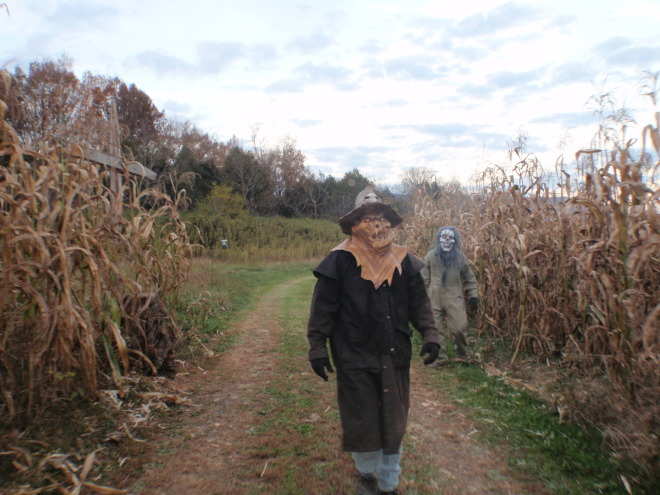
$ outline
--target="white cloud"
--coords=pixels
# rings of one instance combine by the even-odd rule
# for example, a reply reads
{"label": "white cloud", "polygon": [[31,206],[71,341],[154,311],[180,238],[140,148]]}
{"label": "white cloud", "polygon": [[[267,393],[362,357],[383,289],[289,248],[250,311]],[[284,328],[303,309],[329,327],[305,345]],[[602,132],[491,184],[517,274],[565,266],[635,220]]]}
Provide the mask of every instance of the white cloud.
{"label": "white cloud", "polygon": [[635,113],[642,126],[653,118],[652,109],[637,91],[644,70],[660,71],[660,49],[656,34],[660,5],[650,0],[612,1],[542,0],[535,2],[484,0],[449,4],[432,0],[337,0],[329,4],[308,0],[242,0],[191,0],[183,3],[172,0],[25,0],[9,3],[11,16],[0,15],[0,45],[10,67],[67,52],[75,61],[77,71],[117,76],[145,91],[168,116],[190,121],[222,140],[235,135],[248,143],[252,125],[260,121],[260,133],[271,142],[292,134],[314,170],[337,176],[356,167],[380,182],[395,182],[406,167],[425,166],[466,180],[476,168],[503,160],[509,143],[521,128],[530,135],[529,141],[550,169],[562,150],[558,146],[568,131],[576,148],[587,144],[593,131],[593,113],[585,104],[590,95],[611,87],[623,104],[644,108]]}

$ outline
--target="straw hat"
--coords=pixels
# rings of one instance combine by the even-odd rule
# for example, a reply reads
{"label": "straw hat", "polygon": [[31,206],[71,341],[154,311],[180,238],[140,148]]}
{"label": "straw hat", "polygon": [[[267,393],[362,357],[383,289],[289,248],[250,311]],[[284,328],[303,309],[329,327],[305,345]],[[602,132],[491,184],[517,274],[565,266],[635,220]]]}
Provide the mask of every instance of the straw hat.
{"label": "straw hat", "polygon": [[371,187],[365,187],[357,196],[354,209],[339,219],[339,224],[345,234],[350,235],[352,226],[354,225],[366,215],[375,214],[382,214],[390,223],[394,227],[398,226],[403,220],[390,205],[383,203],[380,198],[376,195]]}

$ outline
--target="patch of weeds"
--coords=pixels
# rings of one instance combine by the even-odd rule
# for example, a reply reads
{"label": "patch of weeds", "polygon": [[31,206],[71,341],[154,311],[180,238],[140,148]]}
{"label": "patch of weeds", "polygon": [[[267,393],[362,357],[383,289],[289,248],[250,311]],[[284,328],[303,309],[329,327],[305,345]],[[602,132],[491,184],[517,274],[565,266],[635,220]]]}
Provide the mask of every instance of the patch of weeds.
{"label": "patch of weeds", "polygon": [[239,337],[235,334],[226,334],[222,333],[222,338],[217,341],[214,347],[214,351],[220,353],[225,352],[230,349],[238,343],[239,343]]}
{"label": "patch of weeds", "polygon": [[618,467],[613,458],[602,450],[601,444],[602,440],[598,432],[581,428],[573,424],[560,421],[546,404],[524,391],[516,390],[494,377],[488,377],[477,365],[449,365],[442,373],[433,375],[432,379],[463,407],[472,408],[471,416],[478,421],[482,440],[496,444],[506,444],[511,451],[510,464],[519,470],[533,475],[543,481],[547,488],[556,494],[566,495],[609,494],[627,494],[618,477]]}
{"label": "patch of weeds", "polygon": [[[261,295],[284,281],[308,274],[312,279],[311,270],[315,264],[307,262],[285,264],[281,263],[269,263],[250,265],[229,264],[207,258],[194,260],[188,283],[184,289],[176,314],[182,329],[183,338],[177,349],[177,356],[190,359],[200,354],[207,345],[211,336],[221,336],[214,339],[213,352],[222,353],[237,343],[231,331],[232,325],[248,312]],[[198,303],[206,308],[206,318],[202,319],[188,309]]]}
{"label": "patch of weeds", "polygon": [[303,424],[298,424],[294,425],[294,428],[298,434],[308,437],[311,437],[314,431],[314,430],[313,426],[308,423],[301,423]]}
{"label": "patch of weeds", "polygon": [[257,415],[261,415],[264,416],[270,414],[273,410],[273,408],[271,407],[267,407],[257,411]]}

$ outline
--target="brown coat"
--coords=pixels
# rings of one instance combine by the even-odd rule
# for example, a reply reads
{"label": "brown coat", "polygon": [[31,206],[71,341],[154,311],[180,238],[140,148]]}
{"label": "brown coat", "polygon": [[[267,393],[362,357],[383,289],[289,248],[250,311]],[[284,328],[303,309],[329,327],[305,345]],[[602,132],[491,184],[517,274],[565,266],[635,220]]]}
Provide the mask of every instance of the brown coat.
{"label": "brown coat", "polygon": [[439,343],[439,335],[434,323],[429,300],[420,272],[424,263],[408,253],[401,263],[402,273],[396,271],[391,284],[386,283],[376,290],[372,282],[362,279],[354,256],[347,251],[339,250],[330,253],[313,272],[318,279],[314,292],[308,328],[309,359],[328,357],[326,342],[329,338],[333,361],[337,370],[338,399],[342,423],[344,451],[365,452],[383,449],[386,454],[397,453],[406,428],[409,405],[409,372],[412,350],[410,323],[422,334],[423,342]]}

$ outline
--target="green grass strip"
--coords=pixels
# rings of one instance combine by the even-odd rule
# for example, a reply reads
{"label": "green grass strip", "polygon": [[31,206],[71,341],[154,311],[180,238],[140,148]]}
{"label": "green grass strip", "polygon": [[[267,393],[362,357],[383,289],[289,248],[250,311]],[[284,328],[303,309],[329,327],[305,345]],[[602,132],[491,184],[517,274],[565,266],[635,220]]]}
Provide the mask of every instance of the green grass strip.
{"label": "green grass strip", "polygon": [[[254,304],[264,293],[285,281],[306,275],[312,276],[311,272],[316,263],[312,262],[288,263],[269,263],[245,265],[224,263],[216,259],[195,259],[188,286],[182,292],[181,303],[177,311],[177,316],[185,335],[193,334],[198,340],[189,339],[178,350],[178,356],[187,359],[199,353],[200,349],[199,343],[206,345],[213,335],[228,333],[224,338],[216,339],[214,352],[222,352],[235,344],[235,339],[239,337],[228,332],[234,323],[254,308]],[[194,313],[189,309],[199,302],[210,310],[207,319],[202,323],[195,321]]]}
{"label": "green grass strip", "polygon": [[558,495],[627,494],[618,476],[619,471],[612,457],[600,447],[601,439],[597,432],[584,430],[573,424],[560,421],[549,406],[525,391],[515,389],[495,377],[488,376],[478,366],[457,364],[433,375],[435,382],[458,403],[469,410],[470,416],[477,422],[482,433],[480,438],[487,443],[507,445],[511,453],[509,461],[513,467],[542,481],[551,492]]}

